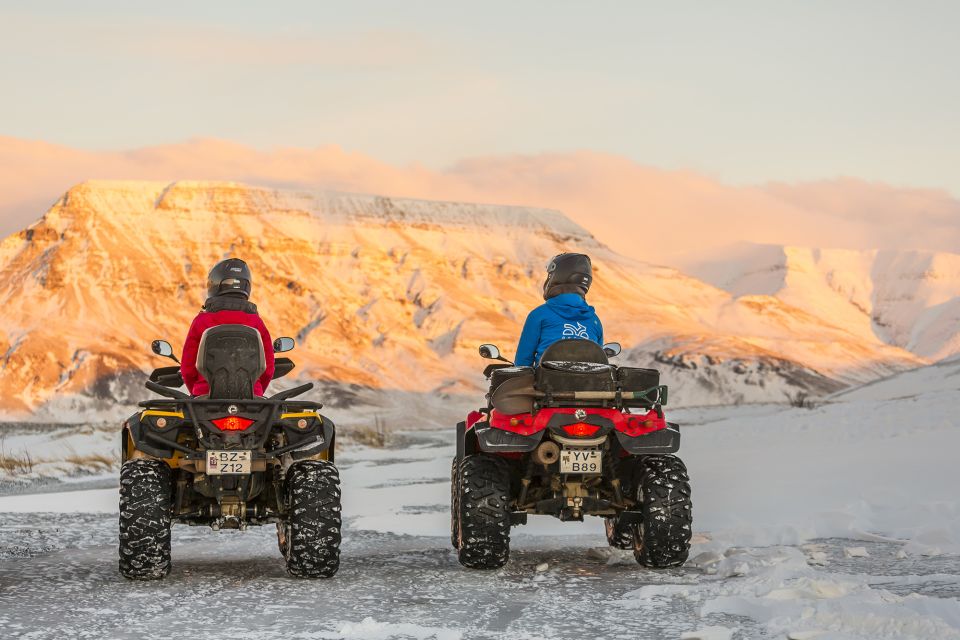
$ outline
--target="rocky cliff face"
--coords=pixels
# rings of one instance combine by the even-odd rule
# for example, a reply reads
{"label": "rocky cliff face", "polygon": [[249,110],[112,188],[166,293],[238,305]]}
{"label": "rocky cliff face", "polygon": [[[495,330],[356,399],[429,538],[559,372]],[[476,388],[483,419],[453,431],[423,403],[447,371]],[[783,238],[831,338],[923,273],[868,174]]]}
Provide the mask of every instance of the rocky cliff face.
{"label": "rocky cliff face", "polygon": [[254,298],[273,334],[297,337],[297,377],[320,381],[344,397],[374,389],[428,397],[447,394],[475,397],[483,387],[476,347],[482,342],[495,342],[511,354],[527,311],[542,301],[539,294],[546,262],[560,251],[585,251],[595,258],[595,285],[589,297],[604,321],[608,339],[623,342],[632,361],[659,363],[666,381],[687,389],[673,398],[686,403],[779,400],[792,389],[832,390],[852,382],[868,380],[922,363],[915,355],[771,296],[736,296],[670,269],[643,263],[645,237],[636,229],[636,251],[630,256],[617,255],[559,212],[524,208],[406,200],[364,195],[269,190],[228,183],[86,182],[69,190],[34,226],[0,241],[0,409],[8,416],[41,415],[50,420],[83,411],[104,411],[145,396],[138,373],[164,364],[149,352],[149,341],[162,336],[179,348],[189,323],[203,303],[207,268],[227,255],[243,257],[255,272]]}

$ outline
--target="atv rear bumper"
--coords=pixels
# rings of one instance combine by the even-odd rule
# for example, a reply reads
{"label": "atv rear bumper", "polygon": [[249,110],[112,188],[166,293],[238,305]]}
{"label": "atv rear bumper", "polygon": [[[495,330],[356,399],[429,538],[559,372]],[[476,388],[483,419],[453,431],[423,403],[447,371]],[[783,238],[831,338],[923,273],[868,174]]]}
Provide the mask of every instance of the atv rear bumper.
{"label": "atv rear bumper", "polygon": [[[466,421],[457,424],[457,456],[460,460],[466,455],[480,452],[487,453],[531,453],[543,440],[547,429],[530,435],[523,435],[491,426],[489,422],[479,420],[468,429]],[[620,447],[630,455],[647,455],[676,453],[680,448],[680,427],[674,423],[667,423],[667,427],[643,435],[631,436],[621,431],[612,431]]]}
{"label": "atv rear bumper", "polygon": [[[158,429],[148,420],[142,418],[143,414],[138,412],[124,422],[124,431],[128,434],[136,449],[156,458],[169,459],[173,457],[175,451],[180,453],[184,459],[204,461],[207,448],[192,448],[179,443],[177,439],[181,429],[176,426],[165,429]],[[251,456],[256,468],[258,460],[266,460],[275,459],[287,453],[295,460],[300,460],[317,455],[329,449],[334,441],[335,433],[334,424],[327,418],[318,414],[319,424],[305,432],[289,428],[281,421],[289,443],[283,447],[268,451],[253,450]]]}

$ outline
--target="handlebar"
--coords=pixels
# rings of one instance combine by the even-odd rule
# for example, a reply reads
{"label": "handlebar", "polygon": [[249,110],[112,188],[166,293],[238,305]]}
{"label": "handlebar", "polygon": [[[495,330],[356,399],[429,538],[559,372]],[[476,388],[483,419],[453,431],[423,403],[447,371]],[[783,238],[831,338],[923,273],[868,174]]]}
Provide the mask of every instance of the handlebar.
{"label": "handlebar", "polygon": [[314,388],[314,383],[307,383],[290,389],[289,389],[276,394],[270,397],[270,400],[277,401],[281,401],[304,393]]}
{"label": "handlebar", "polygon": [[176,389],[169,388],[155,382],[148,380],[145,384],[146,388],[163,396],[175,399],[190,399],[191,396]]}

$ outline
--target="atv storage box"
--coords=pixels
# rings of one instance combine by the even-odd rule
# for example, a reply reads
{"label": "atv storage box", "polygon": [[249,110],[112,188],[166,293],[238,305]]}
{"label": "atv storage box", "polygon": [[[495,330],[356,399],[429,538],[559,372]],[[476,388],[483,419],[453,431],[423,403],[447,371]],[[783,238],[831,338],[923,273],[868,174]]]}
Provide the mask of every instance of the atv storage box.
{"label": "atv storage box", "polygon": [[[619,367],[617,371],[617,382],[621,391],[643,391],[656,387],[660,384],[660,375],[658,370],[654,369],[627,367]],[[651,407],[658,394],[652,394],[652,399],[628,400],[622,401],[625,407],[642,407],[646,408]]]}
{"label": "atv storage box", "polygon": [[507,380],[525,376],[529,377],[532,384],[534,370],[532,367],[522,366],[510,367],[500,368],[492,371],[490,378],[491,381],[490,388],[491,395],[497,388],[501,384]]}
{"label": "atv storage box", "polygon": [[[544,362],[537,368],[535,376],[535,389],[547,394],[546,403],[551,404],[550,394],[561,392],[605,391],[611,392],[616,390],[615,369],[611,365],[581,362],[555,361]],[[601,400],[585,401],[567,401],[563,402],[568,405],[599,406],[606,406],[610,402]]]}

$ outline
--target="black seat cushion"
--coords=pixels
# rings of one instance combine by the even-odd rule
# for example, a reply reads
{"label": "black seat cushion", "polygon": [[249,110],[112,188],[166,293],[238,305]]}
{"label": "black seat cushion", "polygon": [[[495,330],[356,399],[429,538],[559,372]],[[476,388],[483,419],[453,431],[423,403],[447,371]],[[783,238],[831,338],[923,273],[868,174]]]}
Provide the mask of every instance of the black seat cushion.
{"label": "black seat cushion", "polygon": [[199,372],[210,385],[209,399],[251,399],[255,397],[254,384],[266,369],[264,346],[260,334],[256,329],[243,325],[220,325],[206,330],[202,335],[196,365]]}
{"label": "black seat cushion", "polygon": [[602,364],[608,364],[609,360],[601,345],[589,340],[577,339],[569,339],[555,342],[545,350],[540,359],[541,363],[552,361],[577,362],[582,362]]}

